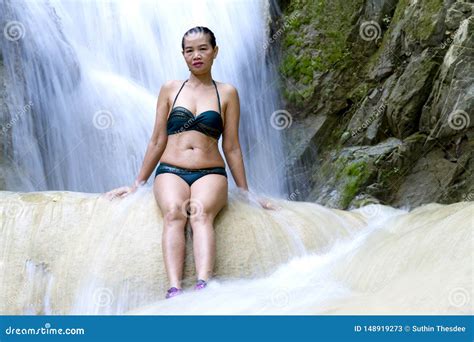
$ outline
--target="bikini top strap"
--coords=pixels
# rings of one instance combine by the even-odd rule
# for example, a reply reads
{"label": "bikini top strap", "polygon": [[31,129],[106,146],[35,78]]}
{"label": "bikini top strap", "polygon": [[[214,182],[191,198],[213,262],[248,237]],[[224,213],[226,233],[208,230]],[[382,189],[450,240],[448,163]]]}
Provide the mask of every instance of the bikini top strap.
{"label": "bikini top strap", "polygon": [[215,87],[217,95],[218,101],[219,110],[219,114],[221,114],[221,106],[219,94],[217,87],[217,86],[214,80],[212,80],[213,83]]}
{"label": "bikini top strap", "polygon": [[184,81],[179,90],[177,94],[174,99],[174,101],[172,107],[173,109],[177,98],[181,91],[184,86],[184,85],[188,80],[188,79]]}

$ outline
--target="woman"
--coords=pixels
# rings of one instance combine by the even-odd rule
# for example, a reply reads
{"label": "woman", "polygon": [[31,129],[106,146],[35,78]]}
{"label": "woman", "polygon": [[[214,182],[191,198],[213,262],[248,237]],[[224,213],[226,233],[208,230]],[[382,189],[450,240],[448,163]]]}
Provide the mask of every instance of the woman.
{"label": "woman", "polygon": [[[208,28],[199,26],[188,30],[184,35],[182,41],[182,53],[191,73],[186,81],[168,81],[161,87],[156,108],[156,120],[153,133],[147,148],[142,167],[133,185],[116,189],[107,193],[108,198],[123,197],[133,192],[140,186],[146,182],[159,160],[160,164],[156,170],[153,190],[155,198],[164,218],[162,245],[165,265],[171,288],[167,291],[166,298],[170,298],[182,293],[181,285],[185,252],[185,237],[184,230],[189,215],[193,236],[193,247],[197,277],[196,290],[204,288],[213,271],[215,255],[214,219],[227,202],[228,184],[224,161],[218,149],[218,139],[222,135],[222,145],[224,154],[237,186],[248,195],[248,189],[242,155],[238,135],[240,108],[237,90],[232,85],[213,81],[211,74],[211,68],[218,51],[214,34]],[[275,209],[272,204],[262,199],[257,199],[261,206],[267,209]]]}

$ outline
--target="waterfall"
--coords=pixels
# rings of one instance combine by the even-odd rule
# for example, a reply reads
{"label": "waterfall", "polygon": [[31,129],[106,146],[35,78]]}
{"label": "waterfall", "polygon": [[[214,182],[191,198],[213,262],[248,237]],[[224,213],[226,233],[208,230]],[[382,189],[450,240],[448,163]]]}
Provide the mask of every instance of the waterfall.
{"label": "waterfall", "polygon": [[163,299],[168,283],[161,250],[162,219],[150,189],[142,188],[134,194],[122,200],[109,201],[96,195],[68,192],[19,193],[0,192],[0,208],[3,218],[0,223],[0,314],[352,314],[473,314],[473,227],[474,205],[471,201],[448,205],[430,204],[408,211],[380,205],[371,205],[352,211],[332,209],[311,203],[276,200],[281,210],[267,211],[240,200],[232,191],[229,204],[216,219],[216,258],[215,275],[207,289],[197,293],[192,290],[195,277],[190,230],[187,230],[185,267],[183,285],[185,293],[171,300]]}
{"label": "waterfall", "polygon": [[168,79],[187,79],[189,73],[181,53],[181,38],[185,31],[194,26],[207,26],[215,33],[219,50],[212,74],[215,80],[233,84],[239,91],[241,107],[240,135],[249,185],[253,190],[271,195],[282,196],[286,189],[282,143],[278,128],[271,124],[272,114],[281,109],[276,87],[277,78],[271,64],[265,60],[265,51],[269,5],[266,1],[175,1],[171,2],[126,0],[116,1],[21,1],[1,0],[0,5],[0,21],[4,26],[4,36],[1,42],[1,52],[6,70],[9,118],[2,138],[15,169],[14,174],[7,181],[7,190],[18,191],[62,190],[88,192],[102,192],[118,186],[131,184],[138,172],[153,128],[156,102],[160,87]]}
{"label": "waterfall", "polygon": [[186,255],[183,284],[185,294],[169,300],[163,300],[168,284],[161,247],[163,219],[149,187],[142,187],[126,198],[109,201],[95,193],[131,183],[139,170],[153,126],[158,92],[165,80],[188,78],[188,70],[180,52],[183,32],[196,25],[207,26],[216,33],[219,54],[214,64],[213,79],[232,84],[239,90],[241,106],[240,135],[250,189],[280,197],[286,192],[283,149],[275,114],[281,112],[274,67],[266,57],[270,3],[263,1],[121,1],[0,0],[0,19],[3,29],[0,66],[7,83],[7,118],[1,117],[0,140],[13,168],[8,174],[7,191],[0,191],[0,315],[45,314],[431,314],[473,314],[473,224],[474,204],[466,201],[449,205],[429,204],[410,211],[372,204],[353,211],[331,209],[312,203],[274,199],[280,210],[269,211],[243,199],[231,184],[229,202],[216,218],[216,272],[205,290],[196,293],[191,289],[195,278],[191,230],[186,226]]}

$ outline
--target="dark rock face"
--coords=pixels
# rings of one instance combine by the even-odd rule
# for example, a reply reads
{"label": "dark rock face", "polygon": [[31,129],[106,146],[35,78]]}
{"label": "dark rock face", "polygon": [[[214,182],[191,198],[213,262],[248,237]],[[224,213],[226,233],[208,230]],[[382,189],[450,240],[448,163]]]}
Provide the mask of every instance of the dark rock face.
{"label": "dark rock face", "polygon": [[[460,160],[452,161],[446,158],[445,153],[442,148],[435,148],[417,161],[411,171],[401,185],[395,197],[394,204],[399,206],[408,205],[418,205],[429,202],[436,202],[445,201],[451,186],[459,175],[465,173],[467,169],[469,160],[472,156],[465,155]],[[462,201],[468,197],[465,195]],[[419,190],[424,188],[424,192]]]}
{"label": "dark rock face", "polygon": [[294,124],[285,134],[287,138],[289,178],[293,180],[290,192],[298,190],[302,195],[299,199],[315,201],[332,207],[347,208],[359,205],[361,199],[399,206],[415,206],[430,202],[448,203],[474,199],[473,162],[472,158],[474,114],[474,2],[449,0],[380,0],[352,1],[350,5],[341,0],[326,2],[294,0],[286,2],[284,18],[296,18],[284,31],[280,63],[287,104],[293,114]]}
{"label": "dark rock face", "polygon": [[438,69],[438,64],[434,61],[433,54],[429,49],[425,49],[420,56],[413,56],[403,72],[399,77],[387,100],[387,109],[386,114],[389,126],[393,135],[400,138],[404,138],[417,131],[419,118],[421,109],[428,96],[434,73]]}
{"label": "dark rock face", "polygon": [[461,131],[469,128],[474,125],[474,62],[473,54],[474,48],[474,16],[462,21],[453,38],[452,43],[444,58],[439,74],[432,88],[429,100],[427,102],[421,115],[420,130],[429,133],[432,138],[444,137],[454,135]]}

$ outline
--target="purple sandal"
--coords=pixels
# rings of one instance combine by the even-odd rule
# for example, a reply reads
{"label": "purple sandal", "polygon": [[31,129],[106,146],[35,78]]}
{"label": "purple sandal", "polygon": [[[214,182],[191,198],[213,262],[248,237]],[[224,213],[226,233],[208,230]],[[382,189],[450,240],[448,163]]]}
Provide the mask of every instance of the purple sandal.
{"label": "purple sandal", "polygon": [[166,295],[166,299],[168,299],[174,297],[183,293],[182,289],[179,289],[175,287],[172,287],[167,291]]}
{"label": "purple sandal", "polygon": [[194,288],[194,290],[200,290],[204,289],[207,285],[207,282],[203,280],[199,279],[198,280]]}

